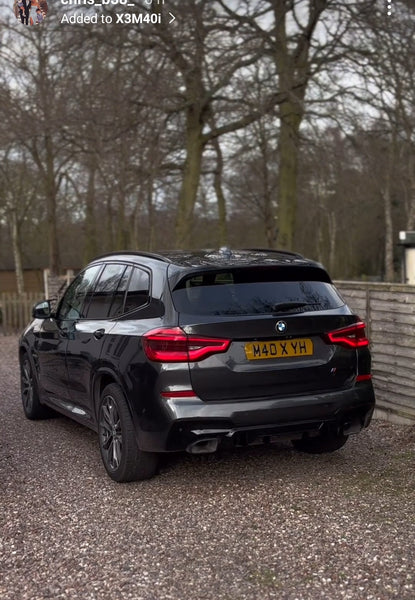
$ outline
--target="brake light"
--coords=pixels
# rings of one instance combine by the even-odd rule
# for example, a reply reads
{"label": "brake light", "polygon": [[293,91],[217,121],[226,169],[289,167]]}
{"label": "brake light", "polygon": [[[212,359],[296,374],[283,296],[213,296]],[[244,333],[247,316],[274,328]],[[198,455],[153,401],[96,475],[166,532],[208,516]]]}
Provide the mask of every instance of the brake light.
{"label": "brake light", "polygon": [[362,322],[357,322],[350,326],[333,331],[325,334],[325,341],[330,343],[348,348],[356,348],[368,346],[369,342],[365,332],[365,324]]}
{"label": "brake light", "polygon": [[152,330],[143,335],[142,341],[144,352],[150,360],[160,362],[191,362],[201,360],[213,354],[217,353],[224,352],[229,348],[230,340],[187,335],[180,327],[174,328],[163,328]]}

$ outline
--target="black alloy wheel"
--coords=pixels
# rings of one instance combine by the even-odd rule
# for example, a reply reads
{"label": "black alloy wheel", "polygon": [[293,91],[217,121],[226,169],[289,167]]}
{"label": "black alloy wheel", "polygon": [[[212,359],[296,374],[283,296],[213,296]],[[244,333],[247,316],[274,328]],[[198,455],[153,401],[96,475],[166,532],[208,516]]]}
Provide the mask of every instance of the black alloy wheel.
{"label": "black alloy wheel", "polygon": [[111,471],[116,471],[119,467],[121,463],[122,451],[122,433],[120,420],[117,403],[112,396],[106,395],[102,403],[100,423],[100,432],[102,439],[102,450],[105,455],[105,462]]}
{"label": "black alloy wheel", "polygon": [[46,418],[50,413],[49,409],[40,403],[37,382],[34,374],[32,365],[28,355],[24,354],[21,359],[21,365],[20,369],[21,375],[21,396],[24,413],[29,420],[36,420]]}
{"label": "black alloy wheel", "polygon": [[106,470],[110,477],[117,482],[125,482],[150,478],[156,473],[158,461],[157,454],[141,451],[138,446],[136,440],[133,422],[123,392],[117,384],[110,384],[104,388],[101,396],[98,419],[98,431],[101,456]]}

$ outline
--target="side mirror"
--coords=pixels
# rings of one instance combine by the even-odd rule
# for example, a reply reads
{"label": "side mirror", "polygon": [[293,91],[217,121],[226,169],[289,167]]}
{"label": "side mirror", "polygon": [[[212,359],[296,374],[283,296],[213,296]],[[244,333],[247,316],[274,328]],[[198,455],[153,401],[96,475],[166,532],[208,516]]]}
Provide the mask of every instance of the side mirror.
{"label": "side mirror", "polygon": [[52,316],[52,313],[51,304],[49,300],[45,300],[45,301],[40,302],[35,305],[32,310],[32,314],[33,318],[38,319],[46,319]]}

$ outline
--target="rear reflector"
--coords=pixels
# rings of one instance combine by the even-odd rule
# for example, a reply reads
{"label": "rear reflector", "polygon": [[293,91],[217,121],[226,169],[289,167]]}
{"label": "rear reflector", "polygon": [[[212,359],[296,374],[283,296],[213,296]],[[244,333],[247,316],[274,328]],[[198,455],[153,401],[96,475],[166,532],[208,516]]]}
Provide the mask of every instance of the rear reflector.
{"label": "rear reflector", "polygon": [[358,382],[367,381],[372,379],[372,375],[370,374],[361,374],[356,377],[356,382]]}
{"label": "rear reflector", "polygon": [[213,354],[224,352],[229,348],[230,340],[215,338],[211,338],[187,335],[180,327],[174,328],[163,328],[152,330],[143,335],[142,341],[144,352],[150,360],[160,362],[189,362],[201,360]]}
{"label": "rear reflector", "polygon": [[326,333],[324,338],[327,343],[338,345],[348,348],[355,348],[364,347],[369,345],[369,341],[365,333],[365,324],[362,322],[358,322],[350,326]]}
{"label": "rear reflector", "polygon": [[161,396],[164,398],[181,398],[196,397],[195,391],[191,390],[177,390],[175,391],[169,391],[161,392]]}

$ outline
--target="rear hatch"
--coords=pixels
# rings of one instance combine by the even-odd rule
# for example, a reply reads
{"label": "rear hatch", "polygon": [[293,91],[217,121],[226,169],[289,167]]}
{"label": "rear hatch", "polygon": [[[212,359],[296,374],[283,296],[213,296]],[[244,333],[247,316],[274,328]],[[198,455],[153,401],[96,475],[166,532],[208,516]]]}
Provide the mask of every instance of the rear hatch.
{"label": "rear hatch", "polygon": [[290,267],[236,268],[195,273],[186,276],[177,283],[172,293],[174,303],[179,315],[179,325],[197,345],[197,339],[218,338],[229,342],[225,349],[189,363],[192,386],[195,393],[204,401],[219,401],[283,397],[328,391],[353,386],[357,372],[358,338],[364,336],[364,329],[355,326],[357,318],[345,304],[324,270],[316,267]]}

